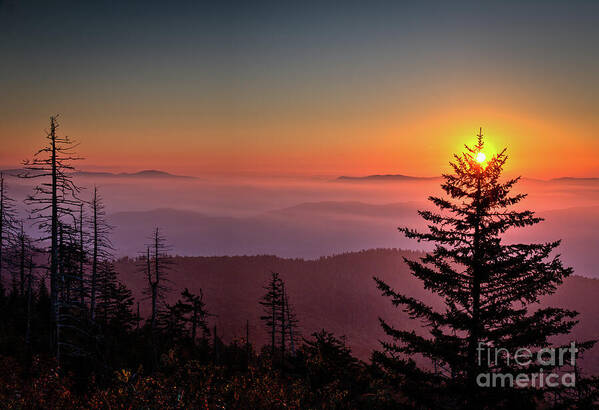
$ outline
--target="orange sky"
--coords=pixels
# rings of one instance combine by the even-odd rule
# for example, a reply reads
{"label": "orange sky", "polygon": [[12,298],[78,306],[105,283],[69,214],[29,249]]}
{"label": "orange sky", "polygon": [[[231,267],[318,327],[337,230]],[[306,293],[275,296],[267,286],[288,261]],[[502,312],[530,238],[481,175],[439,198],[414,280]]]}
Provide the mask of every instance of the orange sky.
{"label": "orange sky", "polygon": [[[87,159],[79,164],[84,169],[109,169],[117,171],[132,171],[142,169],[161,169],[185,174],[220,173],[348,174],[395,173],[424,176],[436,175],[445,170],[452,153],[461,151],[463,143],[473,143],[478,127],[482,125],[490,154],[505,146],[512,157],[506,170],[531,177],[546,178],[565,176],[599,176],[599,143],[594,133],[598,128],[596,119],[568,113],[552,111],[553,107],[543,109],[496,103],[473,106],[466,102],[439,101],[435,103],[395,108],[392,103],[361,116],[350,108],[341,109],[336,105],[319,107],[293,108],[279,116],[251,117],[240,111],[227,123],[220,118],[199,119],[192,114],[171,119],[158,112],[147,115],[125,115],[107,112],[105,117],[95,118],[82,112],[62,113],[62,131],[80,141],[79,152]],[[2,135],[18,135],[17,139],[4,141],[0,162],[5,166],[13,166],[21,159],[29,157],[42,142],[46,120],[41,113],[32,120],[3,122],[0,128]]]}
{"label": "orange sky", "polygon": [[[474,140],[478,128],[482,126],[491,150],[506,146],[511,156],[508,172],[539,178],[567,176],[599,177],[599,118],[596,97],[599,93],[599,54],[596,46],[599,30],[593,18],[598,7],[530,2],[516,7],[474,7],[467,2],[447,7],[441,2],[431,9],[424,7],[318,8],[294,10],[291,6],[250,9],[166,9],[158,4],[119,6],[107,3],[94,10],[79,2],[64,10],[18,5],[8,14],[0,8],[0,22],[5,32],[0,41],[4,62],[0,74],[3,97],[0,101],[0,166],[13,167],[39,149],[50,114],[60,113],[63,132],[81,141],[82,168],[121,171],[156,169],[193,175],[209,173],[340,174],[398,173],[425,176],[445,172],[452,154]],[[53,13],[61,24],[54,24]]]}

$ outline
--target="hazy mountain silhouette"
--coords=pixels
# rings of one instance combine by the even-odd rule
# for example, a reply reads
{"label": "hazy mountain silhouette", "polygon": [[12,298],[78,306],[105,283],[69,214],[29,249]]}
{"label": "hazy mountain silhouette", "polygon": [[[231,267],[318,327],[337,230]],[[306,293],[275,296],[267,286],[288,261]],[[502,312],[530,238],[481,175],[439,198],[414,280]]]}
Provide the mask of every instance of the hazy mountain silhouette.
{"label": "hazy mountain silhouette", "polygon": [[[152,226],[162,226],[175,250],[181,255],[240,255],[273,254],[285,257],[297,257],[314,258],[328,254],[376,247],[411,246],[410,241],[398,234],[396,229],[398,216],[390,215],[386,218],[374,217],[377,206],[369,213],[364,212],[369,206],[365,204],[359,204],[354,208],[345,204],[345,212],[333,212],[332,204],[324,205],[306,205],[285,210],[269,212],[247,217],[211,216],[196,212],[171,209],[158,209],[150,211],[114,213],[108,220],[116,227],[113,237],[113,242],[120,255],[134,255],[142,248],[143,242]],[[396,211],[392,208],[387,212],[395,212],[406,216],[398,219],[406,220],[409,210],[399,207]],[[412,213],[415,224],[418,217],[415,208]]]}
{"label": "hazy mountain silhouette", "polygon": [[580,177],[561,177],[559,178],[554,178],[550,180],[551,182],[566,183],[588,183],[599,182],[599,178],[595,177],[582,178]]}
{"label": "hazy mountain silhouette", "polygon": [[272,211],[271,214],[289,216],[315,214],[328,215],[347,216],[351,215],[375,218],[398,217],[415,216],[415,211],[418,207],[427,206],[423,203],[412,201],[400,203],[380,204],[372,204],[356,201],[321,201],[319,202],[309,202],[303,203],[290,207]]}
{"label": "hazy mountain silhouette", "polygon": [[419,181],[434,180],[442,178],[440,177],[420,177],[410,176],[398,174],[374,174],[376,175],[360,176],[340,176],[335,180],[340,181],[347,181],[351,182],[368,181]]}
{"label": "hazy mountain silhouette", "polygon": [[[163,227],[177,253],[181,255],[240,255],[273,254],[285,257],[316,258],[327,254],[373,248],[385,248],[426,249],[426,244],[417,244],[397,232],[397,226],[408,226],[421,229],[426,227],[417,213],[417,209],[426,209],[431,205],[414,202],[386,204],[381,205],[350,201],[327,201],[307,203],[246,217],[214,216],[198,212],[172,209],[157,209],[149,211],[121,212],[110,215],[110,222],[116,226],[113,239],[116,248],[121,256],[134,255],[143,248],[144,240],[154,226]],[[597,277],[595,250],[599,248],[599,206],[591,206],[538,212],[546,221],[532,228],[510,231],[504,240],[511,241],[544,241],[562,239],[562,244],[558,250],[563,256],[564,263],[574,267],[576,273],[584,276]]]}
{"label": "hazy mountain silhouette", "polygon": [[[246,320],[250,321],[250,338],[261,343],[266,342],[266,335],[259,318],[262,312],[258,301],[264,292],[262,288],[271,270],[279,272],[285,283],[297,312],[303,336],[308,336],[311,332],[324,328],[347,336],[349,343],[360,358],[367,359],[372,349],[379,347],[378,341],[386,338],[376,318],[383,317],[401,329],[413,329],[420,333],[420,324],[413,321],[379,294],[372,279],[374,274],[403,292],[420,299],[426,298],[437,308],[442,308],[442,301],[424,289],[421,283],[410,274],[402,258],[416,258],[423,255],[418,252],[394,249],[375,249],[365,251],[335,255],[314,260],[288,259],[272,256],[194,257],[176,257],[170,278],[178,290],[187,287],[193,292],[198,292],[202,287],[209,310],[218,316],[212,321],[227,340],[244,334]],[[575,276],[567,279],[554,295],[545,298],[539,306],[551,305],[574,309],[581,313],[580,322],[566,339],[586,340],[597,336],[599,329],[599,304],[594,302],[599,291],[599,280]],[[126,258],[119,261],[116,266],[127,284],[139,295],[145,279],[139,272],[133,259]],[[583,368],[599,373],[599,349],[588,353]],[[142,313],[148,313],[149,304],[141,302]],[[177,295],[173,292],[169,302],[175,301]]]}
{"label": "hazy mountain silhouette", "polygon": [[[440,180],[441,176],[427,177],[421,177],[398,174],[373,174],[375,175],[359,176],[338,176],[335,181],[357,182],[396,181],[427,181]],[[565,176],[563,177],[554,178],[546,180],[534,178],[524,177],[521,179],[525,181],[552,183],[590,183],[599,182],[599,177],[573,177]]]}
{"label": "hazy mountain silhouette", "polygon": [[[171,178],[180,179],[194,179],[196,177],[172,174],[167,172],[158,170],[143,170],[132,173],[124,173],[101,172],[91,171],[77,171],[73,172],[73,175],[87,177],[110,178],[162,178],[167,179]],[[42,171],[30,170],[26,170],[22,168],[14,168],[10,169],[0,170],[0,171],[6,175],[16,177],[27,172],[31,175],[35,175],[43,173]]]}
{"label": "hazy mountain silhouette", "polygon": [[34,170],[27,170],[23,168],[13,168],[11,169],[6,169],[0,170],[5,176],[17,177],[26,173],[30,175],[39,175],[44,173],[44,171]]}
{"label": "hazy mountain silhouette", "polygon": [[156,170],[143,170],[138,172],[132,173],[120,173],[102,172],[80,171],[73,173],[78,176],[92,177],[109,178],[162,178],[166,179],[171,178],[176,178],[193,179],[194,177],[189,176],[177,175],[169,173],[164,171]]}

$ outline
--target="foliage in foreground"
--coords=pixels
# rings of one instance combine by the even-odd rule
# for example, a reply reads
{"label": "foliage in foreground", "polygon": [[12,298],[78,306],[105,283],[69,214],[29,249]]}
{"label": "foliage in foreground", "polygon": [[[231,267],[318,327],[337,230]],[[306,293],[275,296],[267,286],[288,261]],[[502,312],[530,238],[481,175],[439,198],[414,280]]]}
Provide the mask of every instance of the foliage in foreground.
{"label": "foliage in foreground", "polygon": [[250,364],[244,363],[247,346],[234,342],[229,345],[220,345],[220,362],[215,364],[209,348],[197,347],[193,348],[178,346],[161,355],[159,370],[153,372],[145,371],[141,365],[136,369],[125,368],[113,372],[110,378],[101,380],[91,373],[82,384],[76,373],[59,368],[53,359],[35,356],[28,367],[12,357],[0,356],[0,368],[13,370],[2,372],[0,376],[0,402],[7,408],[233,408],[359,408],[363,407],[388,408],[394,407],[388,395],[374,376],[373,369],[355,359],[341,341],[327,331],[317,333],[299,349],[295,357],[289,357],[285,364],[270,361],[269,349],[258,355],[251,353]]}

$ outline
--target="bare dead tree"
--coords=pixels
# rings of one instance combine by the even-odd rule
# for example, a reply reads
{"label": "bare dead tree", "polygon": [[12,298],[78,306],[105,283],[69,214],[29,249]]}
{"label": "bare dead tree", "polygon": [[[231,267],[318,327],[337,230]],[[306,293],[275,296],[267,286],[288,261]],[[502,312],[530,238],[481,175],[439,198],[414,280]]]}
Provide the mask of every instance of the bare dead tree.
{"label": "bare dead tree", "polygon": [[145,277],[147,284],[143,292],[145,299],[151,300],[151,313],[150,322],[151,340],[153,365],[156,367],[158,363],[158,339],[157,335],[159,328],[157,322],[161,312],[168,307],[165,303],[166,295],[170,290],[169,286],[170,282],[168,276],[172,264],[172,260],[169,256],[170,247],[166,244],[166,240],[157,227],[155,229],[149,243],[146,247],[145,256],[141,258],[141,270]]}
{"label": "bare dead tree", "polygon": [[170,291],[168,275],[172,265],[172,261],[169,255],[170,248],[166,243],[166,239],[160,232],[159,228],[155,228],[151,240],[151,244],[148,245],[145,260],[145,273],[147,281],[147,286],[143,293],[151,300],[151,315],[150,324],[153,332],[156,330],[158,313],[164,302],[166,294]]}
{"label": "bare dead tree", "polygon": [[24,232],[23,222],[20,222],[20,232],[18,236],[19,254],[19,295],[24,297],[25,279],[25,275],[27,263],[27,238]]}
{"label": "bare dead tree", "polygon": [[6,255],[5,250],[13,244],[17,231],[18,231],[16,214],[14,208],[14,200],[8,195],[3,173],[0,173],[0,289],[2,289],[4,281],[3,277]]}
{"label": "bare dead tree", "polygon": [[47,232],[39,241],[50,241],[49,255],[50,259],[50,277],[51,321],[55,330],[53,344],[58,360],[59,358],[59,331],[58,322],[59,288],[61,280],[59,276],[59,228],[61,224],[66,224],[65,218],[74,218],[74,213],[80,202],[78,195],[80,188],[73,182],[72,173],[74,169],[72,162],[81,159],[74,151],[78,144],[73,142],[68,136],[60,136],[56,133],[59,126],[56,116],[51,116],[50,121],[50,128],[46,133],[46,145],[34,154],[33,159],[24,161],[23,165],[26,171],[18,176],[28,179],[42,179],[40,183],[34,187],[32,194],[26,198],[25,203],[34,207],[31,211],[31,218],[42,232]]}
{"label": "bare dead tree", "polygon": [[86,291],[85,282],[85,265],[87,257],[86,252],[85,245],[84,220],[84,205],[82,201],[79,210],[78,228],[79,238],[79,258],[78,281],[79,287],[78,291],[79,295],[79,302],[81,306],[85,306],[85,295]]}
{"label": "bare dead tree", "polygon": [[90,204],[91,208],[92,244],[92,260],[90,284],[90,311],[91,319],[95,321],[96,311],[97,287],[99,266],[101,262],[112,259],[112,255],[113,247],[109,237],[112,227],[106,220],[105,209],[102,198],[98,192],[97,187],[94,187],[94,191],[92,200]]}

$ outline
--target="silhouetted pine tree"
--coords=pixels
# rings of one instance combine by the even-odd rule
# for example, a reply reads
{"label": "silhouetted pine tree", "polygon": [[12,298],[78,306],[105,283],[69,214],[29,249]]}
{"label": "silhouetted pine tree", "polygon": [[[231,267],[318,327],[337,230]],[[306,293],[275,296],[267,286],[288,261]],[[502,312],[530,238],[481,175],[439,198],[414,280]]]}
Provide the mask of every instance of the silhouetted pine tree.
{"label": "silhouetted pine tree", "polygon": [[123,283],[118,280],[113,288],[113,294],[112,298],[114,307],[112,313],[111,324],[115,327],[128,331],[132,330],[137,321],[137,317],[133,310],[135,300],[130,289]]}
{"label": "silhouetted pine tree", "polygon": [[271,277],[268,283],[264,288],[266,292],[259,303],[263,306],[264,315],[260,318],[264,322],[271,339],[271,354],[274,360],[276,345],[277,326],[280,320],[280,313],[283,305],[282,290],[283,283],[279,276],[279,274],[275,272],[271,272]]}
{"label": "silhouetted pine tree", "polygon": [[352,356],[350,347],[349,349],[343,340],[336,338],[334,334],[322,329],[321,331],[312,333],[312,339],[304,339],[304,344],[301,349],[301,355],[305,356],[308,378],[313,388],[331,383],[343,383],[344,385],[355,386],[356,382],[356,374],[360,366],[358,360]]}
{"label": "silhouetted pine tree", "polygon": [[188,328],[190,340],[194,343],[196,342],[198,331],[201,331],[204,337],[210,333],[207,324],[207,317],[209,316],[203,297],[203,293],[201,289],[199,295],[195,295],[186,288],[181,294],[182,298],[177,303],[179,311],[183,318],[183,323],[184,327]]}
{"label": "silhouetted pine tree", "polygon": [[98,265],[96,275],[97,275],[95,287],[96,287],[96,321],[102,326],[107,326],[110,320],[115,316],[115,312],[118,308],[119,301],[116,298],[116,290],[118,283],[117,274],[111,261],[105,260]]}
{"label": "silhouetted pine tree", "polygon": [[33,311],[33,283],[35,279],[34,266],[34,255],[36,251],[32,244],[32,240],[25,232],[23,222],[19,221],[20,229],[16,237],[10,262],[13,270],[13,286],[12,295],[18,302],[11,314],[14,320],[18,322],[16,327],[22,330],[26,344],[29,348],[31,339],[31,322]]}
{"label": "silhouetted pine tree", "polygon": [[59,224],[59,241],[58,254],[59,258],[58,269],[58,295],[56,304],[59,336],[57,340],[57,347],[63,359],[68,358],[76,363],[81,364],[80,358],[91,356],[90,342],[92,334],[89,327],[87,310],[87,306],[82,304],[79,293],[80,287],[79,273],[80,269],[80,245],[78,239],[78,233],[74,225]]}
{"label": "silhouetted pine tree", "polygon": [[80,253],[80,248],[77,237],[77,234],[74,226],[66,225],[61,224],[59,230],[59,259],[60,295],[60,303],[76,306],[83,308],[80,303],[79,292],[80,284],[79,275]]}
{"label": "silhouetted pine tree", "polygon": [[163,308],[158,311],[157,316],[157,326],[164,340],[168,342],[169,346],[181,341],[186,337],[186,333],[184,313],[181,304],[177,303],[171,305],[166,303]]}
{"label": "silhouetted pine tree", "polygon": [[25,341],[29,354],[31,351],[32,321],[34,313],[34,308],[33,304],[35,303],[34,287],[34,282],[36,279],[34,269],[35,269],[34,258],[34,253],[29,240],[26,240],[26,244],[29,248],[28,256],[26,256],[26,278],[25,276],[26,284],[26,324]]}
{"label": "silhouetted pine tree", "polygon": [[278,315],[279,320],[280,336],[280,346],[281,360],[281,364],[283,364],[285,359],[286,344],[287,340],[288,332],[286,320],[287,319],[286,310],[286,296],[284,280],[283,282],[281,279],[280,311]]}
{"label": "silhouetted pine tree", "polygon": [[298,320],[293,307],[289,302],[288,293],[283,283],[282,290],[281,321],[282,345],[282,356],[283,360],[286,349],[284,344],[289,343],[290,354],[295,355],[296,351],[296,341],[299,336],[298,327]]}
{"label": "silhouetted pine tree", "polygon": [[[505,349],[513,355],[518,348],[528,348],[534,351],[547,346],[549,337],[569,332],[575,324],[576,312],[555,308],[536,309],[540,296],[553,293],[573,269],[563,267],[558,255],[550,256],[560,241],[535,244],[511,244],[502,242],[502,235],[509,229],[533,225],[543,220],[530,211],[513,209],[526,195],[509,193],[519,178],[499,181],[507,157],[505,150],[494,156],[486,164],[477,162],[477,154],[483,151],[484,145],[481,131],[475,148],[468,148],[451,163],[454,173],[445,175],[441,187],[449,197],[428,197],[440,212],[418,211],[429,224],[427,233],[405,228],[399,228],[407,237],[434,243],[434,249],[419,261],[405,259],[415,277],[421,280],[426,288],[441,296],[445,303],[445,310],[436,310],[426,303],[394,291],[384,282],[375,278],[378,288],[412,318],[420,320],[429,330],[429,334],[398,330],[380,318],[383,329],[395,342],[383,342],[384,352],[376,352],[373,357],[395,381],[402,384],[411,404],[426,408],[495,408],[501,406],[511,406],[515,408],[534,408],[533,396],[543,391],[524,388],[482,388],[477,385],[477,375],[488,372],[533,374],[539,368],[533,363],[528,366],[508,365],[503,361],[487,364],[485,355],[479,366],[477,358],[479,344],[487,349]],[[414,357],[427,357],[434,365],[429,368],[417,366]]]}
{"label": "silhouetted pine tree", "polygon": [[102,260],[98,267],[97,274],[97,285],[96,312],[94,324],[94,329],[96,361],[96,366],[102,369],[112,368],[120,366],[128,360],[130,353],[131,331],[136,320],[133,310],[134,299],[130,290],[120,282],[112,261]]}
{"label": "silhouetted pine tree", "polygon": [[15,245],[17,265],[18,265],[18,284],[19,294],[22,298],[25,294],[26,284],[26,273],[30,264],[30,259],[32,258],[31,251],[31,245],[30,238],[25,233],[22,220],[20,223],[20,230],[17,236]]}
{"label": "silhouetted pine tree", "polygon": [[32,339],[34,339],[40,350],[49,351],[53,354],[56,353],[48,348],[52,346],[49,346],[46,340],[43,340],[44,336],[52,335],[54,331],[54,324],[49,320],[52,309],[52,303],[50,294],[46,283],[49,282],[47,273],[39,276],[36,302],[34,307],[35,313],[32,318],[35,323],[31,326],[38,331],[32,335]]}
{"label": "silhouetted pine tree", "polygon": [[575,361],[573,365],[569,360],[567,364],[561,368],[562,371],[571,373],[575,375],[575,385],[565,388],[561,386],[551,389],[546,401],[548,405],[551,404],[553,409],[594,409],[599,407],[599,376],[596,375],[588,377],[582,374],[579,364],[579,360],[588,349],[592,348],[595,342],[591,342],[581,343],[576,346],[578,350],[575,356]]}

